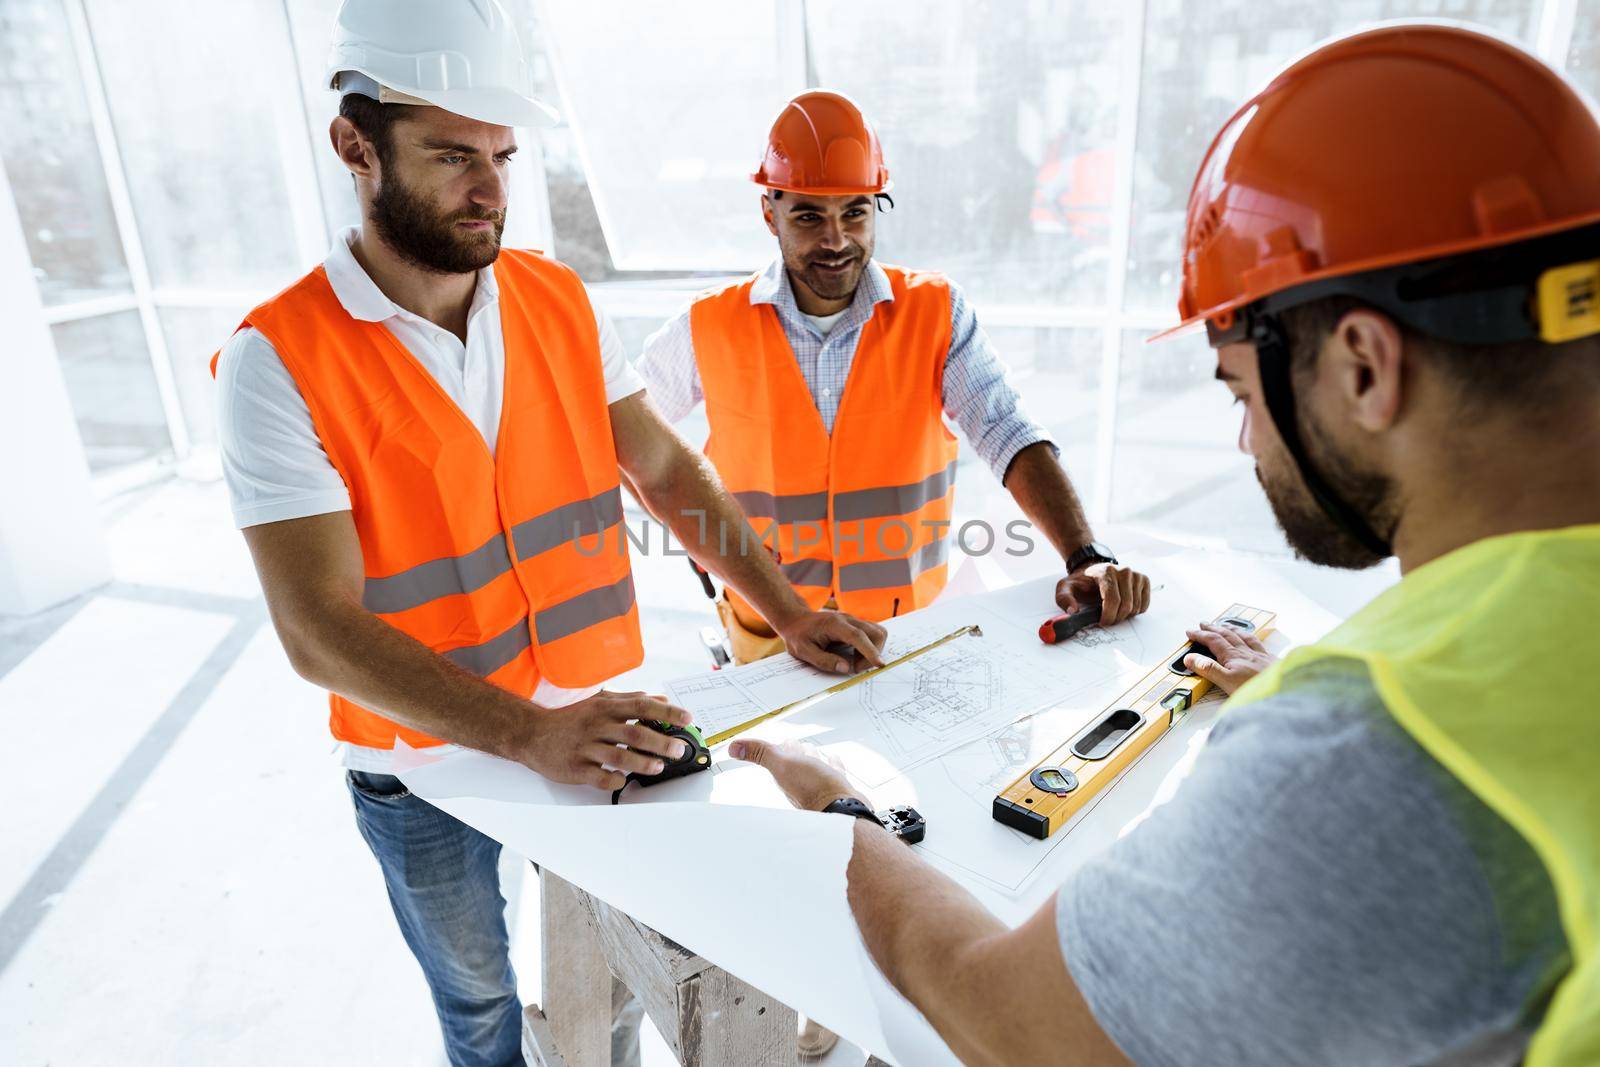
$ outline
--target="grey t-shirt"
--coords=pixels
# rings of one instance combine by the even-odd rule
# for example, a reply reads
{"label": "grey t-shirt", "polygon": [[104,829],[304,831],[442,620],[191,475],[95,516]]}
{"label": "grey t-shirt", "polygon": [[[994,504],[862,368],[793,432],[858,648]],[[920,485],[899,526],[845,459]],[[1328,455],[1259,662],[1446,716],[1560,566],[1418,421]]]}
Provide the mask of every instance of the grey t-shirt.
{"label": "grey t-shirt", "polygon": [[1361,664],[1326,660],[1298,672],[1275,697],[1223,712],[1189,778],[1170,802],[1077,873],[1059,892],[1056,917],[1068,968],[1099,1023],[1132,1061],[1148,1066],[1337,1064],[1367,1067],[1517,1063],[1569,958],[1549,877],[1526,841],[1430,757],[1385,711]]}

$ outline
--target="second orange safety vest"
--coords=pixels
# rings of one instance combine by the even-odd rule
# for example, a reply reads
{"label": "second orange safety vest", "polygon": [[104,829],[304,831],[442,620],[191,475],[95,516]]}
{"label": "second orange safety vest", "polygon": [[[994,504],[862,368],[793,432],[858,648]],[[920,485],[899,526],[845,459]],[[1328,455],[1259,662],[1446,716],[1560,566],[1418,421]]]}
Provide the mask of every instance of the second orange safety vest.
{"label": "second orange safety vest", "polygon": [[[755,277],[702,296],[690,307],[691,332],[711,429],[705,452],[745,512],[760,544],[774,552],[785,575],[814,610],[833,598],[840,609],[875,622],[928,604],[945,586],[958,443],[943,422],[942,384],[951,331],[950,289],[943,275],[884,265],[894,300],[878,303],[861,333],[831,435],[824,426],[773,305],[749,303]],[[751,616],[759,614],[730,588],[729,598]]]}
{"label": "second orange safety vest", "polygon": [[[504,249],[494,266],[506,354],[503,405],[496,451],[492,457],[483,436],[413,355],[382,324],[354,319],[341,305],[321,267],[252,311],[244,321],[272,343],[299,387],[327,455],[349,490],[365,570],[364,607],[462,667],[520,696],[531,698],[541,677],[568,689],[600,684],[642,662],[642,649],[622,516],[619,471],[610,424],[595,318],[581,282],[567,267],[535,253]],[[330,727],[336,739],[390,749],[398,736],[414,747],[440,742],[332,693]]]}

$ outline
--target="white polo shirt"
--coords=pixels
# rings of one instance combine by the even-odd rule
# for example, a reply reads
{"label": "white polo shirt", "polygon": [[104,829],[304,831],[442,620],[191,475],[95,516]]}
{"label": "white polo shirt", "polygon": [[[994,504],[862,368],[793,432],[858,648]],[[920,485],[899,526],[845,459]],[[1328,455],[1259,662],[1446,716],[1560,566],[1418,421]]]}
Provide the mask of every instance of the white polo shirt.
{"label": "white polo shirt", "polygon": [[[236,525],[240,528],[351,509],[349,491],[325,452],[299,388],[273,346],[254,328],[238,331],[222,349],[217,371],[217,425],[223,470]],[[503,397],[505,354],[497,288],[492,269],[480,269],[468,317],[466,344],[445,329],[394,304],[363,270],[349,247],[359,231],[351,227],[337,236],[323,266],[336,297],[354,319],[381,323],[413,355],[482,434],[492,455],[495,451]],[[642,392],[644,384],[627,360],[614,326],[595,306],[608,404]],[[344,766],[387,774],[389,751],[341,744]],[[593,695],[599,687],[568,691],[541,680],[533,702],[552,708]]]}

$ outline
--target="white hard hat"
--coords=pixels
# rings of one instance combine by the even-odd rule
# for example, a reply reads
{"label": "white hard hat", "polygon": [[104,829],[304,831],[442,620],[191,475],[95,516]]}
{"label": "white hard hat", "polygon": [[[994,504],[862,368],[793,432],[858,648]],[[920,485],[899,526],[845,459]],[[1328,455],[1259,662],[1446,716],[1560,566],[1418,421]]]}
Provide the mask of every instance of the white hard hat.
{"label": "white hard hat", "polygon": [[328,62],[329,87],[342,92],[359,92],[384,102],[431,104],[458,115],[498,125],[537,128],[553,126],[560,120],[557,111],[532,97],[530,73],[512,23],[498,0],[344,0],[339,10]]}

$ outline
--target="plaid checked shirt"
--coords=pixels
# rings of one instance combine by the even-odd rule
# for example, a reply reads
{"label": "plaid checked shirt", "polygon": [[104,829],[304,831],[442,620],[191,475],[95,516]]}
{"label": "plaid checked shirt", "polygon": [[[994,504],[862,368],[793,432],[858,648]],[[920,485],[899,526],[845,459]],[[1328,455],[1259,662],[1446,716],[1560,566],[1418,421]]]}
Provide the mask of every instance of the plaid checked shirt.
{"label": "plaid checked shirt", "polygon": [[[943,410],[999,479],[1018,451],[1049,437],[1025,412],[1015,391],[1006,380],[1006,368],[958,286],[950,284],[952,327],[942,389]],[[850,305],[825,337],[797,307],[789,276],[778,258],[762,274],[751,288],[750,303],[773,305],[826,429],[831,433],[861,332],[878,303],[894,299],[887,276],[876,261],[869,261]],[[678,422],[704,400],[687,307],[647,338],[637,366],[656,405],[670,422]]]}

